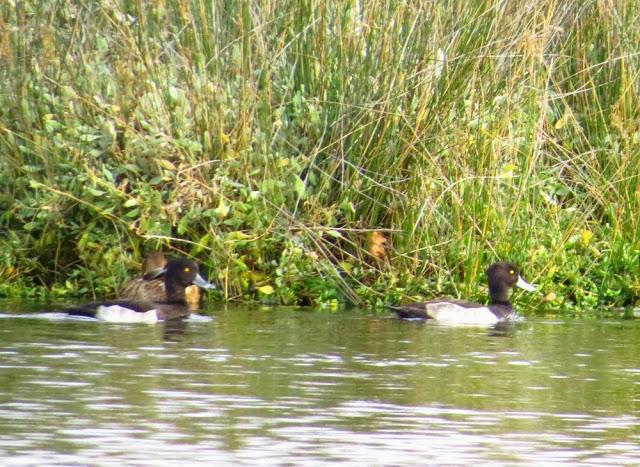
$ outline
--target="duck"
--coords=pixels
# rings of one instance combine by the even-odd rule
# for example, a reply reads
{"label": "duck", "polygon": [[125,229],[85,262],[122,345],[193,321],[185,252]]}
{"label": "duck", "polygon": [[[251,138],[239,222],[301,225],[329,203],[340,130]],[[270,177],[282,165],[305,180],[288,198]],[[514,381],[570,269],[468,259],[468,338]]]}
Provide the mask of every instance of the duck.
{"label": "duck", "polygon": [[517,315],[510,304],[508,294],[510,288],[517,287],[530,292],[536,291],[536,287],[528,283],[522,278],[516,265],[509,262],[495,262],[486,271],[489,288],[489,303],[485,305],[464,300],[442,298],[434,299],[424,303],[417,303],[395,306],[388,306],[400,319],[413,319],[432,320],[439,323],[448,324],[465,324],[492,325],[504,320],[510,320],[517,319]]}
{"label": "duck", "polygon": [[[151,252],[144,258],[142,266],[142,276],[130,280],[120,292],[119,297],[123,299],[158,302],[164,301],[165,297],[165,283],[161,276],[167,263],[167,259],[162,251],[156,250]],[[199,309],[201,296],[199,287],[195,285],[188,285],[185,290],[185,301],[192,310]]]}
{"label": "duck", "polygon": [[186,318],[191,312],[186,299],[185,289],[191,284],[207,290],[215,287],[199,274],[199,266],[194,262],[185,258],[176,258],[168,261],[162,271],[157,273],[164,275],[164,296],[159,301],[147,300],[121,299],[86,304],[81,306],[62,310],[69,315],[96,318],[104,321],[124,323],[169,321]]}

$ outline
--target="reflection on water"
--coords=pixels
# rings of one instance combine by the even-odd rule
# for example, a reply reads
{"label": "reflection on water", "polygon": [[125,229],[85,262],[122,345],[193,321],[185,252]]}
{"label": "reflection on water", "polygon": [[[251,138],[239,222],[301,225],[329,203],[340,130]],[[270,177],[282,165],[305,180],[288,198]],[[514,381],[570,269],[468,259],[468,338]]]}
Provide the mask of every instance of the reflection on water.
{"label": "reflection on water", "polygon": [[125,325],[24,313],[15,305],[0,303],[0,455],[4,465],[135,464],[311,464],[338,462],[360,465],[506,464],[637,465],[640,461],[640,352],[640,322],[523,322],[506,329],[440,327],[429,323],[403,322],[387,316],[352,311],[332,313],[290,309],[240,308],[208,310],[207,315],[179,323]]}

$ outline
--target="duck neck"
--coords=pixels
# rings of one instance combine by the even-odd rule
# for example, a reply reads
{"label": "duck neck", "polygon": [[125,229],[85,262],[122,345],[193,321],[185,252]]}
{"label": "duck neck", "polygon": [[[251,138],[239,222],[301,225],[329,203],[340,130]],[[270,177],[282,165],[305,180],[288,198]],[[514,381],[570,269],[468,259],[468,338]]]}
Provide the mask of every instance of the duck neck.
{"label": "duck neck", "polygon": [[489,298],[490,296],[489,304],[493,305],[496,304],[500,304],[509,305],[508,289],[501,287],[493,287],[489,286]]}
{"label": "duck neck", "polygon": [[166,302],[171,303],[178,303],[182,304],[185,303],[185,287],[179,285],[170,280],[164,282],[165,284]]}

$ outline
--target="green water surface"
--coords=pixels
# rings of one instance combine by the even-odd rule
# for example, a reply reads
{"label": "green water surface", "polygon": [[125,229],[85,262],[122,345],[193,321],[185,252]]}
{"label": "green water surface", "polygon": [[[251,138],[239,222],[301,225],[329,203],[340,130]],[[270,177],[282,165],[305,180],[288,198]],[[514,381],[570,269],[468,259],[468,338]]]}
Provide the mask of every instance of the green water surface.
{"label": "green water surface", "polygon": [[0,456],[3,465],[323,465],[332,463],[358,465],[639,465],[640,457],[640,321],[524,321],[506,329],[437,326],[430,323],[400,321],[388,315],[359,311],[322,312],[299,309],[248,307],[213,308],[205,310],[205,316],[174,324],[114,324],[34,312],[27,305],[0,301]]}

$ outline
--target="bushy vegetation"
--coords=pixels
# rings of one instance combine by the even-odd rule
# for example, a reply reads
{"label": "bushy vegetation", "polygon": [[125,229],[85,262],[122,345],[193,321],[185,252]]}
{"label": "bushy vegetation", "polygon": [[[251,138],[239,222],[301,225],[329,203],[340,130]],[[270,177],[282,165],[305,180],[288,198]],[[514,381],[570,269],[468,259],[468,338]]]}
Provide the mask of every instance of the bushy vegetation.
{"label": "bushy vegetation", "polygon": [[228,1],[213,0],[65,2],[55,0],[11,1],[0,4],[0,296],[111,295],[136,269],[145,251],[158,248],[195,256],[220,286],[220,298],[278,303],[384,303],[445,293],[484,299],[484,268],[497,258],[519,262],[527,279],[541,286],[541,293],[519,298],[520,309],[528,299],[534,310],[574,312],[633,305],[640,298],[640,164],[639,83],[640,3],[601,1],[456,0],[444,2],[302,0]]}

